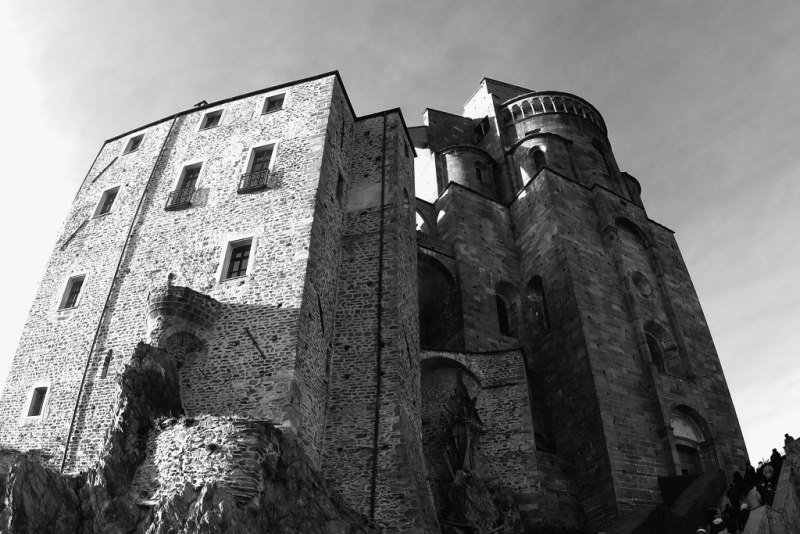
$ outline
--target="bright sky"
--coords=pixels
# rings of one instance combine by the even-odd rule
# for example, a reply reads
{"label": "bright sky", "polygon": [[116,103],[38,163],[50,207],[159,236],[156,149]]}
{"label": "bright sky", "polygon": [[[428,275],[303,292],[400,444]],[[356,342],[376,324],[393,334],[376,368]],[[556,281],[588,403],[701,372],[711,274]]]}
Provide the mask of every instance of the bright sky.
{"label": "bright sky", "polygon": [[800,372],[796,357],[800,343],[800,248],[796,241],[800,220],[800,2],[666,1],[383,1],[377,0],[334,2],[235,0],[215,2],[194,0],[119,2],[8,0],[0,3],[0,63],[3,71],[0,152],[5,186],[0,201],[0,250],[7,251],[0,268],[5,304],[0,310],[0,382],[5,376],[50,251],[74,195],[104,140],[207,99],[213,101],[338,68],[358,115],[400,106],[409,125],[418,125],[425,106],[457,113],[484,75],[537,90],[561,89],[584,97],[603,113],[619,166],[639,179],[650,217],[675,231],[713,334],[753,462],[782,447],[784,431],[800,438]]}

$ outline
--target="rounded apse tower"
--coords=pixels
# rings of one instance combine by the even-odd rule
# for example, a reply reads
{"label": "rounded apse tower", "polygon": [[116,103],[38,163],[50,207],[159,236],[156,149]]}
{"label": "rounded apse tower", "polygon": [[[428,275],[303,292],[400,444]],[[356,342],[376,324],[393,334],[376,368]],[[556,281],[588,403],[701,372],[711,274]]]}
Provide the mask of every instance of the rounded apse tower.
{"label": "rounded apse tower", "polygon": [[597,184],[641,206],[640,187],[637,181],[619,170],[608,139],[606,125],[601,115],[591,104],[579,97],[568,93],[552,91],[526,93],[501,104],[499,126],[519,170],[517,190],[545,166],[564,176],[571,176],[587,187]]}
{"label": "rounded apse tower", "polygon": [[[596,108],[582,98],[565,92],[535,91],[485,78],[460,115],[427,109],[422,127],[410,129],[417,153],[415,166],[420,224],[417,237],[420,317],[438,317],[433,326],[443,334],[422,345],[423,358],[449,356],[478,378],[484,361],[495,371],[505,371],[499,355],[519,350],[525,363],[526,401],[514,404],[519,425],[513,432],[492,423],[505,436],[503,454],[521,453],[530,464],[506,480],[521,505],[524,523],[550,522],[587,531],[603,531],[628,514],[664,504],[659,478],[724,470],[729,476],[744,465],[746,453],[735,410],[696,294],[672,231],[646,216],[637,179],[620,170],[610,145],[605,121]],[[423,400],[451,386],[436,381],[444,374],[430,366],[422,368]],[[491,477],[511,464],[496,461],[500,453],[483,456],[485,474]],[[491,412],[491,389],[475,390],[480,414]],[[448,293],[441,297],[427,288],[441,286],[446,278]]]}

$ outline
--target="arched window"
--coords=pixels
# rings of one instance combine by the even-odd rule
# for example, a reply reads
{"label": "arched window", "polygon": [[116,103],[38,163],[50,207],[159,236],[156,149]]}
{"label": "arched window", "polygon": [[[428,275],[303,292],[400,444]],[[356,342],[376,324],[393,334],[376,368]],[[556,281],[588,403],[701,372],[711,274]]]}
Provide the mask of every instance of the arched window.
{"label": "arched window", "polygon": [[532,161],[534,168],[534,172],[538,172],[547,165],[546,158],[544,151],[540,147],[536,147],[530,150],[530,157]]}
{"label": "arched window", "polygon": [[544,109],[541,100],[537,98],[536,98],[532,101],[533,103],[534,114],[539,114],[544,113]]}
{"label": "arched window", "polygon": [[550,328],[550,321],[542,279],[539,275],[535,275],[530,280],[526,288],[526,298],[530,311],[535,322],[534,326],[537,334],[543,334]]}
{"label": "arched window", "polygon": [[511,336],[510,326],[509,322],[508,309],[506,304],[504,300],[498,295],[496,295],[496,302],[498,315],[499,329],[501,335],[507,336]]}
{"label": "arched window", "polygon": [[336,196],[339,203],[342,204],[344,199],[345,183],[343,176],[339,174],[337,183]]}
{"label": "arched window", "polygon": [[534,114],[533,113],[530,103],[527,101],[523,101],[521,105],[522,112],[524,117],[528,117]]}
{"label": "arched window", "polygon": [[495,299],[497,311],[499,334],[506,336],[518,338],[520,323],[520,313],[522,306],[520,300],[520,296],[514,285],[507,281],[499,281],[495,286]]}
{"label": "arched window", "polygon": [[701,449],[709,447],[705,442],[702,430],[699,427],[688,414],[682,413],[674,412],[671,417],[670,423],[672,427],[676,443],[676,451],[678,455],[678,469],[682,475],[701,473],[704,470]]}
{"label": "arched window", "polygon": [[649,333],[645,333],[647,343],[651,358],[653,362],[661,373],[665,372],[664,358],[664,354],[662,350],[658,341]]}
{"label": "arched window", "polygon": [[505,123],[510,125],[513,121],[512,115],[508,109],[504,109],[502,112],[502,116]]}
{"label": "arched window", "polygon": [[512,114],[515,122],[521,119],[522,115],[520,107],[516,105],[512,105]]}
{"label": "arched window", "polygon": [[421,346],[425,347],[454,349],[463,347],[463,318],[460,292],[457,281],[446,266],[430,254],[418,253],[418,291],[420,342]]}
{"label": "arched window", "polygon": [[475,174],[479,182],[482,183],[484,182],[484,177],[483,164],[480,162],[475,162]]}

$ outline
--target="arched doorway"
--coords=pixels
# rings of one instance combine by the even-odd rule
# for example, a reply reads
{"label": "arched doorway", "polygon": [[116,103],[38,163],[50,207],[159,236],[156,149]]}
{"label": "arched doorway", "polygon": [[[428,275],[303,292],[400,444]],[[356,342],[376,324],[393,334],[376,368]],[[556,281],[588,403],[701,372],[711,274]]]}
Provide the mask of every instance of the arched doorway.
{"label": "arched doorway", "polygon": [[463,343],[463,318],[460,292],[457,282],[445,265],[435,258],[427,254],[420,253],[418,257],[418,274],[420,343],[422,347],[458,349]]}

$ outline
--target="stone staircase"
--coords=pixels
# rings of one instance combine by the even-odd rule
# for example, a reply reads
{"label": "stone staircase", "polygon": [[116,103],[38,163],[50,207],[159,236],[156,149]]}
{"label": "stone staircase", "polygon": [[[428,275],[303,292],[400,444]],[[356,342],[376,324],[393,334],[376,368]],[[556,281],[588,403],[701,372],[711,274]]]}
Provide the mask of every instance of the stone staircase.
{"label": "stone staircase", "polygon": [[659,481],[665,503],[654,507],[649,510],[645,509],[626,515],[605,532],[605,534],[695,534],[698,527],[705,524],[707,510],[718,505],[727,488],[725,473],[721,470],[713,470],[701,474],[676,477],[665,477]]}

